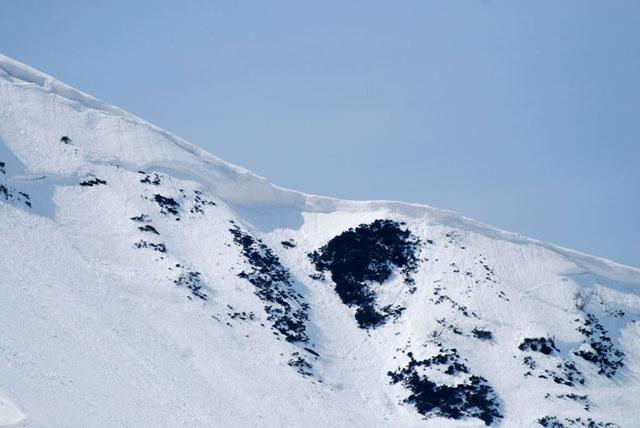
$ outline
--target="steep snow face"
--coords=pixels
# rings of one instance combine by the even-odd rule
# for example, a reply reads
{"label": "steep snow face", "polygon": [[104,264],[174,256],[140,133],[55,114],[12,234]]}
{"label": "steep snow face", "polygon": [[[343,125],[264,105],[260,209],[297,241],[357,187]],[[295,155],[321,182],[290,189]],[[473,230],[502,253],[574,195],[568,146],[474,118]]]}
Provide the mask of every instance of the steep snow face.
{"label": "steep snow face", "polygon": [[245,170],[225,162],[156,127],[13,60],[0,55],[0,423],[31,427],[80,426],[463,426],[634,427],[640,418],[640,271],[489,227],[444,210],[396,202],[354,202],[306,195],[275,186]]}

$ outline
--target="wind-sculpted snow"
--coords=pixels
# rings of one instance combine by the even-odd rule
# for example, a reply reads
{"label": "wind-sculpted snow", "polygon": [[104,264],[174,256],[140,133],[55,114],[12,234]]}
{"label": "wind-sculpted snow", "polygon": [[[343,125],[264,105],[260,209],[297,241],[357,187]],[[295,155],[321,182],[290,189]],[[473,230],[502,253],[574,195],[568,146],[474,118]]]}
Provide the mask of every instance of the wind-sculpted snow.
{"label": "wind-sculpted snow", "polygon": [[374,328],[383,325],[390,316],[399,316],[404,308],[389,305],[381,308],[376,308],[376,296],[367,284],[374,282],[382,284],[390,278],[395,269],[399,269],[410,292],[415,292],[415,282],[410,275],[417,270],[420,240],[409,231],[402,228],[402,224],[389,220],[377,220],[370,224],[362,224],[354,229],[350,229],[332,239],[323,247],[308,255],[319,273],[329,272],[335,285],[335,290],[345,305],[356,307],[355,317],[360,328]]}
{"label": "wind-sculpted snow", "polygon": [[213,426],[455,427],[487,425],[507,427],[635,427],[640,417],[640,270],[489,227],[454,213],[422,205],[383,201],[346,201],[285,190],[239,167],[231,165],[169,133],[0,54],[0,423],[17,423],[23,427],[65,426],[206,427]]}

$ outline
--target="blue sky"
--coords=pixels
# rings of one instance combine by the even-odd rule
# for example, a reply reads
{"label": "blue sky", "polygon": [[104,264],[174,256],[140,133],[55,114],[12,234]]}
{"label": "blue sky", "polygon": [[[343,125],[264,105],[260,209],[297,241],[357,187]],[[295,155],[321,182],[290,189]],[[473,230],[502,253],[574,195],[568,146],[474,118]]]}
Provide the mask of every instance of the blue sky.
{"label": "blue sky", "polygon": [[0,52],[44,71],[84,91],[122,107],[280,185],[311,193],[358,199],[397,199],[451,209],[492,225],[640,267],[640,1],[314,1],[107,1],[59,1],[1,0],[0,5]]}

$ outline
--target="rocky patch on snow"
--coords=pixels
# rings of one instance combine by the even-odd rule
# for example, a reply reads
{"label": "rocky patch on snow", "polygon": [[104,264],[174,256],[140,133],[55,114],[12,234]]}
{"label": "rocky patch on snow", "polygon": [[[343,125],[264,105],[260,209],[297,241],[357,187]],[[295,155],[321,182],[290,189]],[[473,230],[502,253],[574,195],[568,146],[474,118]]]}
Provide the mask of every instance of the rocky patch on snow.
{"label": "rocky patch on snow", "polygon": [[201,273],[194,271],[184,271],[173,281],[178,287],[182,287],[186,288],[191,291],[192,295],[202,300],[208,300],[208,297],[206,293],[203,288],[203,285],[201,279]]}
{"label": "rocky patch on snow", "polygon": [[578,385],[582,385],[586,382],[583,375],[578,369],[573,361],[562,356],[553,339],[548,337],[539,337],[537,338],[524,338],[517,348],[525,354],[523,358],[523,365],[528,369],[524,374],[525,377],[536,377],[540,379],[550,379],[558,384],[572,387]]}
{"label": "rocky patch on snow", "polygon": [[[569,400],[574,402],[582,406],[585,411],[591,411],[591,404],[587,394],[582,394],[571,393],[567,394],[556,394],[554,398],[559,399]],[[545,396],[546,399],[552,399],[552,395],[548,392]]]}
{"label": "rocky patch on snow", "polygon": [[281,245],[285,248],[289,249],[297,247],[296,246],[296,244],[294,240],[292,239],[287,239],[289,240],[285,240],[281,241]]}
{"label": "rocky patch on snow", "polygon": [[137,227],[140,231],[152,233],[156,235],[159,235],[159,233],[156,228],[148,224],[146,225]]}
{"label": "rocky patch on snow", "polygon": [[476,418],[480,419],[488,426],[503,417],[500,408],[499,398],[485,378],[473,374],[455,349],[446,349],[440,346],[439,353],[432,357],[420,360],[416,360],[412,352],[406,353],[409,360],[407,365],[395,371],[388,372],[392,384],[401,384],[410,391],[410,395],[404,398],[404,402],[415,406],[418,412],[426,417],[437,416],[453,419]]}
{"label": "rocky patch on snow", "polygon": [[151,222],[151,221],[148,215],[143,213],[137,216],[131,217],[130,219],[135,222],[143,223],[147,223]]}
{"label": "rocky patch on snow", "polygon": [[290,273],[280,262],[279,258],[260,240],[242,230],[234,223],[229,230],[232,234],[234,243],[241,247],[241,252],[250,268],[241,272],[238,276],[247,280],[256,287],[255,294],[262,300],[267,317],[272,324],[273,328],[289,342],[298,342],[307,343],[309,339],[306,330],[306,323],[308,319],[308,304],[303,301],[303,296],[296,291]]}
{"label": "rocky patch on snow", "polygon": [[573,418],[559,418],[555,416],[546,416],[541,418],[537,421],[540,426],[547,428],[568,428],[575,427],[598,428],[619,428],[619,425],[611,422],[599,422],[589,418],[584,419],[579,417]]}
{"label": "rocky patch on snow", "polygon": [[492,340],[493,338],[493,334],[491,331],[481,328],[475,327],[472,331],[472,335],[476,338],[482,340]]}
{"label": "rocky patch on snow", "polygon": [[596,317],[592,314],[587,313],[585,319],[581,320],[579,319],[575,320],[582,323],[577,329],[586,338],[580,348],[573,353],[598,367],[598,373],[609,378],[613,377],[619,369],[624,366],[624,353],[615,347],[612,341],[604,327]]}
{"label": "rocky patch on snow", "polygon": [[17,202],[21,203],[27,207],[31,209],[32,205],[30,197],[27,193],[16,190],[16,189],[4,184],[0,184],[0,200],[3,199],[9,202]]}
{"label": "rocky patch on snow", "polygon": [[437,305],[444,303],[448,303],[451,307],[466,317],[473,317],[479,320],[479,316],[475,312],[470,310],[467,306],[459,303],[449,296],[443,293],[445,287],[440,284],[440,280],[434,281],[433,298],[429,298],[429,301]]}
{"label": "rocky patch on snow", "polygon": [[166,253],[167,249],[165,244],[163,243],[156,243],[148,242],[144,240],[140,240],[134,244],[135,248],[141,249],[142,248],[148,248],[152,249],[161,253]]}
{"label": "rocky patch on snow", "polygon": [[94,177],[94,178],[82,181],[79,184],[84,187],[89,187],[101,185],[105,185],[108,183],[104,180],[100,179],[96,177]]}
{"label": "rocky patch on snow", "polygon": [[190,211],[193,214],[205,214],[204,208],[207,206],[216,206],[216,203],[204,197],[203,192],[198,190],[194,190],[194,201]]}
{"label": "rocky patch on snow", "polygon": [[143,171],[139,171],[137,172],[145,176],[139,181],[144,184],[148,184],[158,186],[162,183],[161,178],[161,176],[156,173],[148,174]]}
{"label": "rocky patch on snow", "polygon": [[376,302],[376,295],[368,285],[373,282],[381,284],[388,280],[397,268],[403,276],[409,292],[415,292],[415,282],[411,275],[417,270],[420,240],[407,229],[403,228],[404,224],[390,220],[379,219],[369,224],[362,224],[354,229],[352,228],[333,238],[323,247],[308,255],[320,275],[329,272],[335,285],[335,290],[344,304],[356,308],[355,318],[361,328],[366,329],[380,327],[391,317],[399,316],[403,308],[389,305],[378,309]]}
{"label": "rocky patch on snow", "polygon": [[314,373],[311,372],[312,366],[306,359],[305,357],[298,352],[293,352],[291,358],[288,362],[289,366],[296,368],[297,372],[304,376],[310,376]]}
{"label": "rocky patch on snow", "polygon": [[518,347],[522,351],[530,351],[539,352],[544,354],[549,355],[555,352],[559,352],[552,338],[541,337],[539,338],[525,338]]}
{"label": "rocky patch on snow", "polygon": [[171,197],[167,197],[159,194],[154,194],[153,200],[159,205],[161,209],[161,213],[166,215],[171,214],[177,216],[179,212],[180,205],[175,199]]}

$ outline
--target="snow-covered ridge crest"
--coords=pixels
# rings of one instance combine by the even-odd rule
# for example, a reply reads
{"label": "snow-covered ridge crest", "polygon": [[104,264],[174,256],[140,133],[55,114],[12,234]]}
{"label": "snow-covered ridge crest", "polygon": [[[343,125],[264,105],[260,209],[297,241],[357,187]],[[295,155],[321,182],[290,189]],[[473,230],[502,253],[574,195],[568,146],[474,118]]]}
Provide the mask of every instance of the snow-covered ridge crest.
{"label": "snow-covered ridge crest", "polygon": [[152,129],[159,134],[172,140],[181,148],[214,164],[222,164],[241,173],[250,173],[249,171],[241,167],[222,160],[164,129],[156,126],[126,111],[74,88],[42,72],[8,57],[0,53],[0,76],[15,83],[33,84],[39,87],[45,92],[76,102],[89,109],[97,110]]}
{"label": "snow-covered ridge crest", "polygon": [[[222,188],[231,183],[241,183],[246,187],[257,187],[251,196],[254,200],[265,199],[283,202],[281,193],[295,193],[281,189],[277,189],[262,177],[258,176],[243,168],[225,161],[171,133],[119,108],[76,89],[36,69],[0,54],[0,78],[15,87],[22,87],[21,96],[26,92],[35,93],[43,100],[48,100],[55,110],[66,107],[81,112],[90,117],[89,123],[81,124],[80,128],[87,127],[92,129],[78,129],[82,131],[100,132],[101,122],[115,123],[122,128],[119,136],[121,140],[129,127],[135,137],[147,137],[147,149],[149,144],[175,146],[162,151],[175,157],[162,156],[151,159],[134,159],[118,156],[117,152],[100,153],[102,160],[131,162],[131,166],[141,167],[152,163],[161,166],[178,167],[183,173],[200,174],[213,181]],[[16,112],[16,106],[10,98],[12,94],[2,91],[2,98],[5,105],[4,113]],[[0,136],[11,148],[15,149],[10,132],[2,132]],[[25,161],[26,166],[34,172],[43,172],[44,164],[32,165]],[[237,189],[227,192],[223,188],[221,193],[229,193],[230,198],[238,194]],[[24,139],[27,129],[20,133],[20,139]],[[41,123],[43,118],[28,117]],[[96,145],[97,141],[94,137],[90,144]],[[63,171],[69,173],[74,166]],[[131,149],[140,147],[131,144]],[[44,156],[49,164],[51,160]],[[61,137],[57,134],[50,137]],[[52,127],[42,127],[47,130]]]}
{"label": "snow-covered ridge crest", "polygon": [[[299,213],[305,212],[326,213],[337,211],[358,213],[372,210],[406,216],[431,223],[457,227],[494,238],[520,244],[540,246],[561,254],[588,271],[625,283],[640,285],[640,269],[625,266],[603,258],[592,256],[489,226],[451,211],[431,207],[427,205],[392,201],[353,201],[306,194],[277,186],[241,167],[225,161],[171,133],[119,108],[76,89],[36,69],[0,54],[0,113],[15,117],[5,126],[0,122],[0,138],[25,164],[26,169],[36,173],[44,172],[68,174],[80,168],[87,162],[117,162],[127,168],[160,168],[179,176],[195,179],[207,184],[213,193],[232,204],[250,213],[258,210],[278,217],[283,209],[291,216],[291,211]],[[77,140],[83,152],[75,163],[51,162],[50,153],[45,150],[34,150],[33,145],[44,145],[43,140],[53,141],[72,132],[79,134]],[[77,116],[81,116],[84,120],[76,124],[68,123]],[[16,132],[14,124],[24,124],[24,128]],[[72,115],[67,110],[81,111],[82,115]],[[21,115],[27,118],[26,122],[17,118]],[[66,123],[60,125],[61,116]],[[9,89],[2,89],[7,82]],[[42,127],[33,127],[34,122]],[[58,169],[51,171],[51,165]]]}
{"label": "snow-covered ridge crest", "polygon": [[279,188],[241,168],[233,166],[148,123],[3,56],[0,67],[0,425],[17,423],[24,427],[61,426],[191,426],[376,426],[457,427],[461,426],[634,427],[640,418],[640,271],[487,226],[458,214],[417,204],[388,201],[349,201],[309,195]]}
{"label": "snow-covered ridge crest", "polygon": [[17,83],[21,82],[27,84],[33,84],[39,86],[45,91],[50,93],[54,93],[69,100],[78,102],[86,107],[110,113],[114,115],[133,118],[133,116],[123,110],[118,108],[78,90],[32,67],[12,59],[4,55],[0,54],[0,69],[2,77]]}

